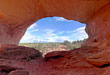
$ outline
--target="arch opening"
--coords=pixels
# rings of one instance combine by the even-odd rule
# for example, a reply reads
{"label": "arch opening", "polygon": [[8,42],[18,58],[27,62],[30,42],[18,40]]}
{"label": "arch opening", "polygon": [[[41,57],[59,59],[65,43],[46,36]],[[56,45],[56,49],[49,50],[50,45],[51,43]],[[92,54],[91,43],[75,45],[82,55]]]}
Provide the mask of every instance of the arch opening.
{"label": "arch opening", "polygon": [[[30,26],[27,30],[25,34],[21,40],[20,43],[20,45],[36,48],[37,50],[39,49],[44,51],[44,53],[51,52],[49,51],[54,51],[59,50],[57,51],[64,50],[68,50],[76,48],[79,48],[84,40],[84,39],[88,38],[88,36],[85,31],[86,24],[78,22],[79,21],[69,20],[62,17],[58,17],[54,16],[55,17],[47,17],[39,20]],[[45,50],[46,48],[46,52]]]}

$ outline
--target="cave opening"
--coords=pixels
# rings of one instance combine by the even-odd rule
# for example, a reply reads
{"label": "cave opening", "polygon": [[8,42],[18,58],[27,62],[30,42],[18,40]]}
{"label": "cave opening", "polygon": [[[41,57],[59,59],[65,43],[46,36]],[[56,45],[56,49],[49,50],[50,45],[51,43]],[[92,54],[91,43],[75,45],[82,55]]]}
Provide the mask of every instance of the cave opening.
{"label": "cave opening", "polygon": [[88,38],[88,36],[85,31],[86,24],[78,22],[79,21],[70,20],[63,18],[65,17],[59,17],[55,16],[53,17],[49,17],[43,18],[39,20],[30,26],[27,30],[25,34],[22,39],[21,38],[20,45],[21,45],[29,47],[32,47],[36,49],[41,51],[41,52],[45,53],[53,51],[56,51],[69,50],[81,47],[81,45],[86,38]]}

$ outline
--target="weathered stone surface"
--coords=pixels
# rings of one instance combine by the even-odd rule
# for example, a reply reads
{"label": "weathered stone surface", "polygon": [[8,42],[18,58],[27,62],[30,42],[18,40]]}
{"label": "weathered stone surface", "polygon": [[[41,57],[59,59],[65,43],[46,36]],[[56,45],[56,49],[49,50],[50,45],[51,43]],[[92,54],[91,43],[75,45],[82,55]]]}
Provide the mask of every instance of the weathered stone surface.
{"label": "weathered stone surface", "polygon": [[16,70],[14,71],[13,71],[7,75],[29,75],[29,72],[21,70]]}
{"label": "weathered stone surface", "polygon": [[36,50],[33,48],[26,47],[14,45],[2,45],[2,47],[0,49],[1,50],[0,53],[0,59],[4,59],[15,60],[20,60],[23,61],[21,60],[30,61],[31,59],[42,58],[42,53],[37,50]]}
{"label": "weathered stone surface", "polygon": [[[108,62],[106,62],[103,63],[103,59],[106,61],[109,59],[109,55],[108,56],[108,58],[105,57],[104,59],[103,54],[105,55],[110,54],[109,53],[109,51],[103,53],[103,51],[97,48],[91,47],[85,47],[72,50],[68,51],[58,51],[46,54],[43,59],[41,56],[38,58],[31,59],[31,61],[27,61],[19,60],[17,55],[16,53],[16,49],[17,50],[21,53],[25,55],[24,51],[26,48],[26,53],[28,50],[33,52],[34,51],[29,49],[31,48],[23,47],[22,47],[23,49],[21,50],[21,46],[15,46],[15,47],[10,46],[9,48],[5,46],[5,47],[1,49],[7,49],[0,52],[0,56],[4,56],[5,58],[1,57],[3,58],[0,57],[0,74],[3,75],[8,75],[6,74],[13,75],[46,75],[44,74],[49,75],[109,75],[110,73],[109,71],[110,67]],[[6,51],[11,51],[11,50],[15,51],[15,53],[11,54],[10,53],[10,58],[8,54],[6,55],[2,55],[2,52],[7,53]],[[101,56],[98,60],[100,60],[98,65],[97,63],[97,58],[99,57],[95,55],[98,54],[98,55],[102,54]],[[15,56],[16,58],[11,59],[13,56],[14,58],[13,54],[15,54]],[[19,56],[22,58],[24,58],[24,56],[22,55]],[[95,56],[97,57],[95,60]],[[99,59],[102,58],[102,60]],[[94,62],[92,61],[93,59],[94,61]],[[102,62],[101,64],[99,63]],[[12,49],[11,48],[12,47]]]}
{"label": "weathered stone surface", "polygon": [[[105,37],[109,37],[109,9],[110,1],[108,0],[99,0],[101,1],[95,0],[67,0],[46,0],[21,0],[23,1],[17,0],[0,0],[0,35],[3,37],[0,37],[0,43],[3,44],[18,44],[21,38],[24,34],[26,30],[31,24],[40,19],[45,17],[58,16],[64,17],[68,19],[75,20],[86,23],[88,27],[87,28],[86,30],[89,36],[89,38],[85,44],[83,45],[95,46],[99,45],[101,41],[102,44],[103,40],[104,39],[105,39],[103,44],[104,48],[106,43],[108,46],[107,38]],[[98,40],[97,45],[94,41],[95,39]],[[102,33],[98,33],[104,30],[103,29],[107,30]],[[96,32],[94,31],[95,29],[96,31]],[[99,36],[96,35],[98,34]],[[99,37],[100,39],[97,38]],[[106,39],[107,41],[105,41]]]}
{"label": "weathered stone surface", "polygon": [[98,11],[93,15],[91,17],[88,21],[87,23],[86,32],[88,33],[89,37],[85,43],[86,46],[92,46],[97,47],[103,49],[110,49],[110,9],[109,11],[110,7],[110,3],[108,3],[108,4],[104,6]]}
{"label": "weathered stone surface", "polygon": [[89,62],[94,65],[99,66],[110,65],[110,50],[106,50],[102,51],[97,53],[98,54],[93,54],[93,55],[87,58],[88,62]]}

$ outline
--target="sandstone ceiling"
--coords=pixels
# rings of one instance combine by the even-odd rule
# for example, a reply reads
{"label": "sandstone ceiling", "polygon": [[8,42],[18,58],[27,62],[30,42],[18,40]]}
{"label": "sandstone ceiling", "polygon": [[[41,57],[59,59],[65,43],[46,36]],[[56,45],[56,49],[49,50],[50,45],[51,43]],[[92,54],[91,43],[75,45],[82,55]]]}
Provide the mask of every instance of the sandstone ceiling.
{"label": "sandstone ceiling", "polygon": [[[64,17],[68,19],[75,20],[88,24],[88,21],[98,12],[108,4],[109,4],[110,1],[108,0],[76,0],[44,0],[0,0],[0,31],[0,35],[3,37],[0,37],[0,43],[9,44],[18,44],[19,42],[19,41],[24,34],[27,28],[33,23],[40,19],[45,17],[58,16]],[[88,31],[89,27],[88,29],[85,30]],[[90,34],[88,32],[86,33]]]}
{"label": "sandstone ceiling", "polygon": [[[110,75],[110,24],[110,0],[0,0],[0,75],[51,75]],[[89,36],[89,37],[86,41],[82,46],[81,48],[68,51],[55,52],[49,53],[42,57],[42,54],[38,51],[34,49],[20,46],[17,46],[17,45],[24,34],[26,30],[31,24],[40,19],[45,17],[49,17],[52,16],[59,16],[64,17],[68,19],[75,20],[86,23],[87,24],[86,31]],[[15,45],[6,45],[8,44],[17,44]]]}
{"label": "sandstone ceiling", "polygon": [[[32,23],[41,18],[47,17],[50,16],[59,16],[64,17],[70,19],[77,20],[81,22],[85,22],[95,13],[99,10],[110,1],[106,0],[99,0],[101,1],[97,0],[67,0],[69,1],[63,0],[20,0],[22,1],[18,0],[0,0],[0,13],[1,13],[0,15],[5,17],[2,17],[7,23],[16,25],[17,24],[15,23],[20,24],[31,21],[33,22]],[[29,23],[30,24],[31,22]]]}

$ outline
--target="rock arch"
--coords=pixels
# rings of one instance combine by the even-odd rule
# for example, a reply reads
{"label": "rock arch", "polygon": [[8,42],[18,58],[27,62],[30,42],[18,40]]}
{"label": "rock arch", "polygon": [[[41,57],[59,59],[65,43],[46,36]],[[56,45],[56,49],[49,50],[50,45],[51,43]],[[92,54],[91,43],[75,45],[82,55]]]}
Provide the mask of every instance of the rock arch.
{"label": "rock arch", "polygon": [[[88,33],[89,37],[89,38],[86,43],[89,42],[90,46],[93,45],[98,45],[100,41],[107,40],[107,37],[109,37],[109,34],[106,35],[106,32],[110,33],[109,32],[108,26],[109,22],[109,6],[110,8],[109,1],[107,0],[101,0],[100,2],[96,0],[92,1],[85,1],[77,0],[79,1],[73,0],[68,0],[70,1],[63,0],[57,1],[59,0],[50,0],[52,1],[44,0],[21,0],[23,1],[16,0],[12,1],[14,0],[4,1],[6,0],[0,0],[0,29],[1,27],[0,33],[1,37],[0,38],[0,43],[3,44],[18,44],[19,42],[19,41],[25,32],[26,30],[29,26],[30,25],[37,20],[38,20],[45,17],[54,16],[61,16],[66,18],[69,19],[75,20],[86,23],[87,25],[86,32]],[[101,32],[101,28],[103,30],[104,27],[106,31],[102,31],[104,32],[102,33],[98,33],[98,31]],[[97,43],[92,43],[95,39],[99,42]],[[102,23],[101,24],[101,25],[98,24]],[[100,17],[100,21],[99,19]]]}
{"label": "rock arch", "polygon": [[[0,0],[0,45],[1,45],[0,52],[0,74],[6,73],[7,74],[14,75],[12,74],[17,74],[17,72],[21,72],[21,74],[40,75],[46,75],[44,74],[51,75],[110,75],[109,69],[110,63],[110,50],[109,52],[110,44],[110,16],[110,1],[108,0],[99,0],[101,1],[95,0],[45,0]],[[29,48],[23,47],[16,46],[19,42],[19,41],[24,34],[26,30],[31,24],[40,19],[45,17],[49,17],[51,16],[61,16],[71,20],[75,20],[86,23],[87,24],[86,31],[88,33],[89,37],[86,42],[82,45],[83,47],[78,49],[65,52],[66,51],[60,52],[53,52],[45,55],[44,59],[40,52],[30,48],[27,50]],[[3,45],[1,44],[15,44],[16,45]],[[13,57],[11,58],[7,56],[13,56],[14,54],[15,58]],[[25,53],[25,57],[23,54],[20,53]],[[18,55],[21,54],[20,56]]]}

